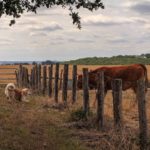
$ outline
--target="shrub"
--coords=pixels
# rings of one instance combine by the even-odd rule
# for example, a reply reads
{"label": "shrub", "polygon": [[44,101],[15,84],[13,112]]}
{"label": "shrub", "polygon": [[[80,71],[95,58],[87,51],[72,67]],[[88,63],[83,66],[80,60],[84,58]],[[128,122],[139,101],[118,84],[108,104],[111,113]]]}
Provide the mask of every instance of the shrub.
{"label": "shrub", "polygon": [[[86,114],[83,110],[82,108],[83,107],[79,108],[75,110],[74,109],[71,113],[70,112],[69,121],[77,121],[86,120],[87,118]],[[88,116],[92,116],[93,113],[90,111],[88,115]]]}

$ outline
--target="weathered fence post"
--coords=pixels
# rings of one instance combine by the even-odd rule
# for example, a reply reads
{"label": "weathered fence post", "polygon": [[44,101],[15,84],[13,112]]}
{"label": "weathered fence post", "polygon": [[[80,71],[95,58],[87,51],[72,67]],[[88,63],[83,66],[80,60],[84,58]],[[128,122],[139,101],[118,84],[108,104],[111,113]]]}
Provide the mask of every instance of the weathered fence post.
{"label": "weathered fence post", "polygon": [[22,65],[20,63],[19,68],[19,87],[22,87]]}
{"label": "weathered fence post", "polygon": [[29,81],[30,83],[29,78],[29,72],[28,68],[26,68],[27,76],[27,83],[29,88]]}
{"label": "weathered fence post", "polygon": [[77,65],[73,65],[72,79],[73,80],[72,83],[72,103],[74,104],[76,101],[76,96],[77,82]]}
{"label": "weathered fence post", "polygon": [[59,63],[56,63],[55,70],[55,80],[54,93],[54,99],[57,104],[58,102],[58,87],[59,73]]}
{"label": "weathered fence post", "polygon": [[104,114],[104,89],[105,91],[104,86],[104,73],[103,71],[98,73],[98,78],[97,83],[98,81],[97,89],[97,93],[96,97],[97,101],[97,124],[98,130],[102,129],[103,127],[103,122],[104,118],[103,120]]}
{"label": "weathered fence post", "polygon": [[43,66],[43,94],[45,95],[47,87],[47,67],[45,66]]}
{"label": "weathered fence post", "polygon": [[18,74],[19,74],[17,70],[15,70],[16,82],[16,83],[19,88],[19,78]]}
{"label": "weathered fence post", "polygon": [[29,81],[28,74],[28,70],[29,69],[25,68],[25,77],[24,75],[25,81],[25,87],[29,87]]}
{"label": "weathered fence post", "polygon": [[52,81],[53,77],[53,65],[52,63],[50,67],[49,65],[48,72],[49,70],[49,76],[48,89],[48,93],[49,97],[52,97],[52,91],[53,85],[52,87],[53,84],[52,83],[53,79]]}
{"label": "weathered fence post", "polygon": [[62,90],[62,86],[63,78],[63,68],[60,73],[60,80],[59,84],[60,82],[59,86],[59,90]]}
{"label": "weathered fence post", "polygon": [[38,68],[38,91],[40,94],[41,90],[41,65],[39,63]]}
{"label": "weathered fence post", "polygon": [[88,68],[83,68],[83,110],[86,116],[86,118],[89,113],[89,95],[88,80]]}
{"label": "weathered fence post", "polygon": [[147,121],[146,108],[146,104],[145,89],[145,82],[143,80],[139,80],[137,83],[137,93],[138,107],[139,117],[139,121],[140,137],[140,149],[143,150],[147,150]]}
{"label": "weathered fence post", "polygon": [[34,77],[35,83],[35,88],[37,92],[38,90],[38,67],[36,63],[35,66],[35,79]]}
{"label": "weathered fence post", "polygon": [[32,78],[33,88],[35,91],[35,65],[33,68],[33,74]]}
{"label": "weathered fence post", "polygon": [[26,68],[22,67],[22,87],[24,87],[25,83],[25,77],[24,79],[25,73],[25,69]]}
{"label": "weathered fence post", "polygon": [[28,87],[28,78],[27,80],[28,76],[28,72],[26,67],[23,67],[22,70],[22,86],[24,87]]}
{"label": "weathered fence post", "polygon": [[67,93],[68,79],[68,64],[65,64],[64,67],[63,78],[63,82],[62,95],[62,99],[65,105],[67,105]]}
{"label": "weathered fence post", "polygon": [[113,100],[113,104],[114,120],[114,125],[117,127],[121,127],[122,123],[122,80],[120,79],[115,79],[114,81],[113,79],[112,86]]}
{"label": "weathered fence post", "polygon": [[31,88],[34,89],[34,81],[33,83],[34,79],[33,81],[34,77],[34,68],[31,69],[30,82]]}

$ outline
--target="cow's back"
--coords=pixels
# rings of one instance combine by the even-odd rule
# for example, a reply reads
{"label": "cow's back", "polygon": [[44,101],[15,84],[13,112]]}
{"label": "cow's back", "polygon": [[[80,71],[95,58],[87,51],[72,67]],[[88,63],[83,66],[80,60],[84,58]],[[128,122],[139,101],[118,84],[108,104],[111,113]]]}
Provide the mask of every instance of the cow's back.
{"label": "cow's back", "polygon": [[145,77],[145,73],[146,75],[145,71],[146,66],[145,68],[143,67],[144,65],[139,64],[135,64],[133,65],[120,66],[116,66],[108,67],[109,66],[100,67],[90,72],[89,73],[89,84],[94,87],[96,88],[97,86],[97,74],[101,71],[105,72],[104,73],[105,86],[107,89],[108,90],[112,88],[111,83],[112,85],[112,80],[117,79],[121,79],[122,81],[123,90],[125,90],[131,88],[136,88],[137,80],[146,78]]}

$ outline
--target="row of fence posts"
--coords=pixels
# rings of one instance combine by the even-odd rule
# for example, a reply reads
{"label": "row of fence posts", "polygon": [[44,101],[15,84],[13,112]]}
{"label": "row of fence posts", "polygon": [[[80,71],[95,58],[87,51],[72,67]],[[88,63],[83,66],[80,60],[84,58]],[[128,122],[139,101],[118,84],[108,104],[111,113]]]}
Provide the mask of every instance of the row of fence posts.
{"label": "row of fence posts", "polygon": [[[59,66],[58,62],[55,66],[55,71],[54,76],[56,77],[53,77],[53,64],[49,65],[48,68],[45,66],[41,67],[41,65],[39,65],[35,64],[31,69],[31,73],[30,76],[27,68],[22,66],[21,64],[19,67],[17,75],[16,73],[16,78],[18,87],[30,87],[36,93],[42,93],[43,95],[47,95],[51,98],[54,94],[54,99],[57,104],[58,102],[58,96],[59,90],[62,90],[62,99],[67,105],[67,97],[68,85],[68,81],[69,65],[67,64],[64,65],[63,72],[61,69],[61,76],[59,73],[60,64]],[[77,65],[75,65],[73,66],[72,77],[72,88],[71,86],[72,94],[72,103],[76,103],[75,102],[77,98],[76,94],[77,86]],[[54,84],[54,89],[53,86],[53,82]]]}
{"label": "row of fence posts", "polygon": [[29,87],[29,76],[28,69],[27,68],[22,66],[23,65],[19,65],[18,73],[17,71],[15,72],[16,76],[16,82],[18,87]]}
{"label": "row of fence posts", "polygon": [[[45,95],[48,90],[48,94],[51,98],[53,94],[53,79],[54,79],[54,97],[55,102],[58,103],[59,81],[60,79],[62,82],[62,99],[65,105],[67,104],[67,100],[68,72],[68,64],[64,64],[63,74],[63,78],[62,80],[59,76],[59,66],[58,62],[55,66],[55,78],[54,78],[53,77],[53,64],[49,66],[48,67],[48,77],[47,76],[47,67],[43,65],[43,71],[41,71],[42,67],[41,66],[36,64],[31,70],[30,81],[29,79],[28,70],[20,65],[20,68],[18,73],[18,77],[17,81],[19,86],[30,86],[30,87],[38,92],[43,91],[41,92]],[[144,81],[140,80],[137,84],[138,84],[137,93],[138,106],[139,118],[140,142],[141,149],[143,150],[147,148],[147,125],[146,112],[146,108],[145,103],[146,105],[145,92],[145,85]],[[117,129],[121,129],[123,123],[122,112],[122,81],[119,79],[117,79],[112,82],[113,106],[114,118],[114,124]],[[104,73],[100,72],[98,75],[97,97],[97,126],[99,130],[103,129],[104,123],[104,99],[105,95],[104,90],[105,92],[104,81]],[[85,113],[88,118],[88,116],[90,108],[89,103],[89,96],[88,75],[88,70],[87,68],[83,68],[83,110]],[[76,92],[77,90],[77,66],[75,65],[73,66],[72,79],[72,103],[75,103],[77,98]],[[42,72],[42,77],[41,75]]]}

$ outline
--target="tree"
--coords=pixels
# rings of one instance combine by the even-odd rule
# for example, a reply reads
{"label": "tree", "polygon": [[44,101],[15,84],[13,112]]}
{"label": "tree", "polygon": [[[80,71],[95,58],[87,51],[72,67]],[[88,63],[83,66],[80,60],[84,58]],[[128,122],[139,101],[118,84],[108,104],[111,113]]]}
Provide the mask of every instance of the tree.
{"label": "tree", "polygon": [[[101,0],[0,0],[0,17],[3,15],[8,15],[13,17],[13,18],[10,22],[10,26],[14,24],[15,24],[16,17],[17,18],[21,17],[21,15],[25,12],[32,12],[37,13],[37,9],[41,7],[52,8],[50,7],[57,6],[62,6],[62,8],[68,8],[70,12],[70,14],[68,14],[72,17],[73,23],[73,24],[77,25],[77,26],[80,30],[81,26],[80,17],[78,12],[77,10],[81,8],[84,8],[89,10],[90,11],[96,10],[100,8],[104,9],[104,6]],[[73,10],[77,9],[76,10],[76,11]]]}

